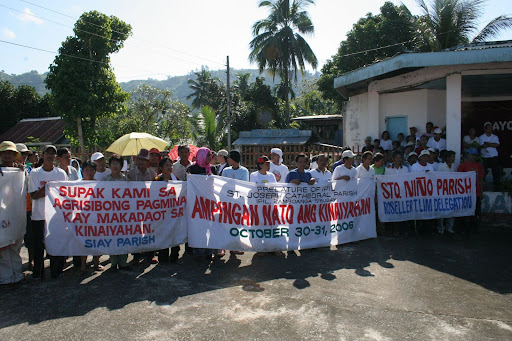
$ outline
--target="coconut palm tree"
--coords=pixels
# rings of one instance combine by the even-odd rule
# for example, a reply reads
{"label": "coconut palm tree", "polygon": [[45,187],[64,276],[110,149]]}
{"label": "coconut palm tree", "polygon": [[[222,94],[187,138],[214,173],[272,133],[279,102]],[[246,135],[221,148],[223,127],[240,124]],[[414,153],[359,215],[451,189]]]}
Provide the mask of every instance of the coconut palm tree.
{"label": "coconut palm tree", "polygon": [[246,92],[249,87],[249,83],[250,77],[253,75],[250,73],[238,73],[237,76],[237,80],[235,80],[234,85],[236,85],[238,88],[243,99],[243,96],[244,98]]}
{"label": "coconut palm tree", "polygon": [[195,109],[201,108],[203,106],[209,104],[209,100],[208,95],[210,94],[210,90],[215,86],[216,79],[212,78],[212,73],[207,69],[203,67],[200,72],[194,72],[196,79],[189,79],[188,82],[190,89],[194,91],[185,98],[187,99],[194,98],[192,102],[192,108]]}
{"label": "coconut palm tree", "polygon": [[481,42],[486,41],[494,37],[503,30],[512,27],[512,17],[505,15],[501,15],[490,21],[481,31],[477,33],[478,25],[478,21],[482,14],[483,7],[487,0],[432,0],[429,5],[423,0],[417,0],[418,5],[422,8],[423,14],[419,19],[420,30],[426,43],[432,51],[437,51],[463,44]]}
{"label": "coconut palm tree", "polygon": [[314,0],[264,0],[259,2],[259,7],[267,7],[270,12],[267,18],[258,21],[253,24],[253,39],[250,43],[251,52],[249,56],[249,60],[258,64],[260,73],[267,69],[274,78],[277,74],[282,80],[286,105],[286,123],[289,128],[290,122],[289,97],[290,79],[292,74],[297,81],[297,71],[304,72],[306,62],[316,69],[318,62],[313,51],[301,34],[308,35],[314,33],[314,26],[306,9],[310,4],[314,4]]}

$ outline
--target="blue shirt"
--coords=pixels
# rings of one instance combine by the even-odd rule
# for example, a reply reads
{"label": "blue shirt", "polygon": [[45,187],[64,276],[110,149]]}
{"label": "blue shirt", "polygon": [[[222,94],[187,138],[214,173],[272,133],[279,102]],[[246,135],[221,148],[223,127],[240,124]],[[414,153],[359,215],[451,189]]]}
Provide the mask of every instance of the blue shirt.
{"label": "blue shirt", "polygon": [[288,183],[289,183],[293,180],[298,179],[302,182],[304,182],[308,183],[311,179],[312,177],[309,171],[299,172],[298,169],[293,169],[295,170],[292,170],[287,174],[285,182]]}
{"label": "blue shirt", "polygon": [[231,167],[227,167],[223,168],[221,176],[244,181],[249,181],[249,174],[248,170],[244,167],[243,166],[239,166],[239,168],[235,169]]}

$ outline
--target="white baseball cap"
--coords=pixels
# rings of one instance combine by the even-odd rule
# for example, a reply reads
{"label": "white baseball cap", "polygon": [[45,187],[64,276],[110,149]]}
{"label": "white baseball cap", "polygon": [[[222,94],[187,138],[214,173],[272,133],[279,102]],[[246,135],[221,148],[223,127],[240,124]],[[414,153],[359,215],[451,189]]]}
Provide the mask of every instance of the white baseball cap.
{"label": "white baseball cap", "polygon": [[430,156],[430,152],[427,150],[422,150],[420,154],[419,153],[419,157],[423,156],[425,155]]}
{"label": "white baseball cap", "polygon": [[91,161],[96,161],[102,158],[104,158],[104,155],[100,152],[95,152],[91,157]]}
{"label": "white baseball cap", "polygon": [[347,150],[342,153],[342,158],[348,157],[349,158],[353,158],[357,155],[355,154],[350,150]]}

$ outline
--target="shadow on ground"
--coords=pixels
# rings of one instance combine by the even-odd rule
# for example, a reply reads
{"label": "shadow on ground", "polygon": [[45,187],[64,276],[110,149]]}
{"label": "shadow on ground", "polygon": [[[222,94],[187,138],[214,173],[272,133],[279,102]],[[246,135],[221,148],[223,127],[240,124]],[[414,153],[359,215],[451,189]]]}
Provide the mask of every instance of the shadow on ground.
{"label": "shadow on ground", "polygon": [[[35,324],[43,321],[83,315],[97,308],[116,310],[136,302],[147,301],[160,305],[171,305],[181,297],[236,286],[247,292],[264,292],[266,280],[287,279],[284,283],[289,286],[288,290],[301,290],[311,286],[310,278],[318,277],[326,281],[337,281],[335,271],[346,269],[354,271],[357,276],[377,276],[368,269],[373,264],[392,270],[396,261],[409,261],[472,282],[494,292],[504,294],[512,292],[512,267],[510,263],[511,255],[512,228],[501,226],[493,226],[469,237],[459,236],[451,237],[417,236],[406,238],[380,238],[342,245],[335,247],[284,253],[280,255],[268,254],[260,257],[251,252],[241,256],[227,255],[210,263],[204,260],[198,261],[193,256],[183,255],[182,264],[150,265],[144,263],[131,271],[115,272],[108,269],[101,273],[91,273],[85,277],[80,277],[72,271],[71,265],[60,279],[35,282],[28,279],[22,284],[9,289],[1,289],[1,312],[0,328],[24,323]],[[128,320],[137,316],[126,316]]]}

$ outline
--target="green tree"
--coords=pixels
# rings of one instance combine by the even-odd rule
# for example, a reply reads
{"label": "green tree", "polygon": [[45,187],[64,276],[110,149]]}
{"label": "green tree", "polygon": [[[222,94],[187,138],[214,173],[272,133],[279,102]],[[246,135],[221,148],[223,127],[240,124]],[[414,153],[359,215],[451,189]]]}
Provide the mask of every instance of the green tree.
{"label": "green tree", "polygon": [[190,137],[190,123],[188,122],[189,108],[181,102],[172,100],[172,94],[169,90],[165,90],[152,87],[146,84],[140,84],[137,88],[130,93],[130,97],[127,103],[127,110],[118,114],[104,117],[98,119],[98,134],[101,138],[98,147],[107,147],[118,138],[123,135],[132,132],[146,132],[167,140],[173,145],[188,141]]}
{"label": "green tree", "polygon": [[42,99],[36,91],[34,87],[25,85],[20,85],[15,89],[14,96],[14,103],[16,110],[16,115],[19,120],[26,118],[36,118],[41,117],[39,112],[40,108],[39,107]]}
{"label": "green tree", "polygon": [[32,118],[49,117],[51,114],[50,105],[51,97],[48,93],[42,98],[36,91],[34,87],[26,85],[22,85],[15,88],[9,81],[0,81],[0,133],[8,129],[18,123],[21,119]]}
{"label": "green tree", "polygon": [[390,2],[386,2],[380,9],[381,13],[377,15],[370,13],[358,20],[347,34],[347,39],[341,42],[336,54],[323,65],[321,76],[317,84],[325,99],[335,101],[337,105],[334,112],[340,112],[343,97],[334,90],[334,78],[342,74],[374,63],[378,61],[395,55],[405,50],[414,50],[417,46],[418,37],[416,32],[415,19],[405,5],[397,6]]}
{"label": "green tree", "polygon": [[463,44],[481,42],[486,41],[498,35],[501,31],[512,27],[512,17],[505,15],[500,15],[489,22],[482,30],[478,32],[478,27],[486,0],[432,0],[429,5],[423,0],[417,0],[417,2],[422,9],[424,15],[419,18],[418,23],[425,44],[433,51],[437,51]]}
{"label": "green tree", "polygon": [[196,145],[201,146],[206,146],[212,150],[217,150],[219,146],[220,138],[219,130],[222,126],[218,123],[220,118],[210,106],[203,106],[200,111],[195,113],[190,116],[190,120],[194,133],[194,137]]}
{"label": "green tree", "polygon": [[253,26],[253,40],[249,43],[251,51],[248,59],[258,64],[260,73],[267,68],[273,76],[278,75],[283,79],[286,108],[285,112],[286,120],[286,126],[290,126],[289,96],[288,96],[292,74],[297,81],[297,70],[304,74],[305,64],[310,64],[315,70],[318,62],[314,53],[301,34],[308,35],[314,33],[314,26],[306,9],[308,5],[314,4],[314,0],[273,0],[267,1],[259,1],[259,7],[267,7],[270,12],[267,18],[255,22]]}
{"label": "green tree", "polygon": [[14,97],[15,89],[13,85],[8,81],[0,81],[0,133],[4,132],[17,123],[19,119],[17,116],[14,104]]}
{"label": "green tree", "polygon": [[113,116],[126,110],[125,105],[128,94],[122,91],[117,82],[110,63],[110,55],[119,51],[123,47],[125,40],[131,35],[131,26],[114,16],[108,16],[96,11],[91,11],[82,14],[74,27],[74,36],[66,38],[59,50],[59,54],[50,66],[50,71],[46,79],[47,88],[52,91],[54,111],[67,121],[66,134],[74,144],[93,146],[99,142],[96,130],[96,120],[102,117]]}
{"label": "green tree", "polygon": [[233,84],[234,87],[237,87],[240,92],[240,94],[243,98],[248,88],[250,83],[249,82],[251,75],[251,73],[237,73],[237,78]]}
{"label": "green tree", "polygon": [[[281,128],[286,126],[282,116],[278,115],[278,100],[273,94],[270,86],[264,84],[264,77],[257,77],[255,81],[250,84],[245,94],[243,103],[239,103],[238,106],[234,105],[232,121],[232,126],[237,128],[233,136],[236,138],[240,131],[248,131],[254,129],[272,128],[277,127]],[[236,94],[231,96],[236,100]]]}
{"label": "green tree", "polygon": [[322,93],[318,90],[318,86],[314,80],[308,81],[304,80],[302,83],[299,96],[293,101],[292,117],[306,116],[310,115],[333,114],[334,102],[331,100],[326,100],[322,97]]}
{"label": "green tree", "polygon": [[212,73],[207,68],[203,67],[200,72],[193,72],[197,79],[188,79],[189,88],[194,91],[187,96],[187,100],[193,98],[192,105],[192,109],[199,109],[206,105],[210,106],[216,110],[220,109],[222,98],[222,88],[219,84],[220,80],[216,78],[212,78]]}

